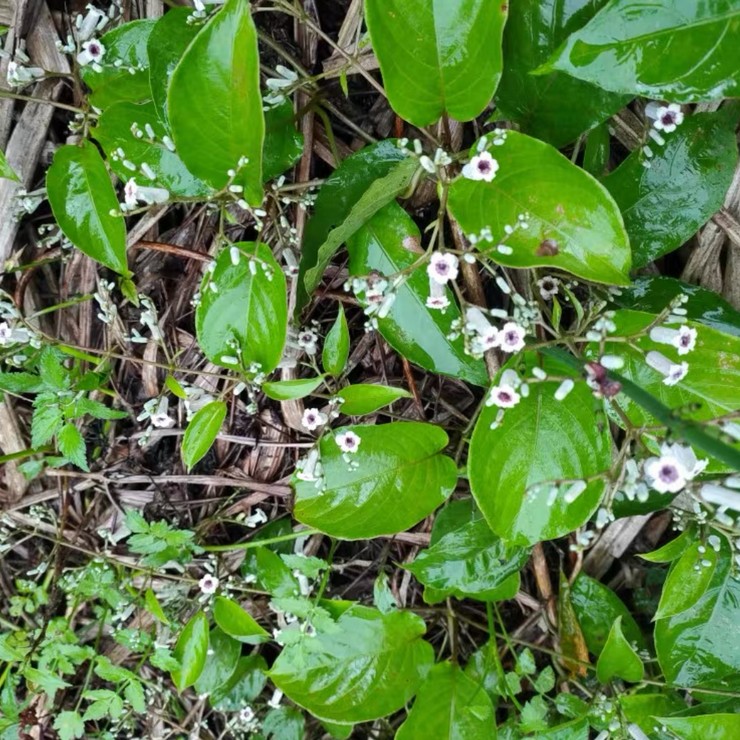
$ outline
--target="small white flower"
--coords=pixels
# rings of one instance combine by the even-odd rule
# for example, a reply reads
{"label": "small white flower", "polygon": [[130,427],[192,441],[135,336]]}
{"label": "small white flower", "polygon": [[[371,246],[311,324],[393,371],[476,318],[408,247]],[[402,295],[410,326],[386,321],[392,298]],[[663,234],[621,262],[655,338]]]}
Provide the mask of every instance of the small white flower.
{"label": "small white flower", "polygon": [[315,332],[308,330],[303,330],[298,335],[298,344],[307,354],[312,355],[316,354],[318,347],[317,343],[318,341],[318,337]]}
{"label": "small white flower", "polygon": [[205,595],[211,595],[217,591],[220,582],[218,578],[209,574],[207,574],[201,578],[198,583],[201,593]]}
{"label": "small white flower", "polygon": [[312,448],[306,458],[300,461],[296,467],[296,477],[300,480],[311,482],[320,479],[322,472],[322,468],[319,456],[319,452],[318,448]]}
{"label": "small white flower", "polygon": [[658,107],[655,120],[653,126],[656,130],[668,133],[675,131],[677,127],[684,121],[684,115],[679,104],[672,103],[667,106],[662,106]]}
{"label": "small white flower", "polygon": [[476,354],[481,354],[500,346],[501,342],[501,334],[494,326],[490,325],[473,339],[472,346],[473,349]]}
{"label": "small white flower", "polygon": [[679,355],[684,355],[690,353],[695,348],[697,336],[697,330],[684,324],[677,329],[673,329],[661,326],[653,328],[650,332],[650,339],[656,343],[669,344],[676,347]]}
{"label": "small white flower", "polygon": [[489,397],[486,401],[486,406],[491,406],[495,405],[499,408],[510,408],[517,405],[521,399],[520,395],[516,391],[511,385],[502,383],[497,386],[492,387],[490,393]]}
{"label": "small white flower", "polygon": [[138,201],[138,187],[134,178],[130,178],[126,183],[124,187],[125,205],[130,208],[135,208]]}
{"label": "small white flower", "polygon": [[687,471],[673,455],[661,455],[661,457],[652,457],[645,461],[644,472],[648,483],[655,490],[661,493],[677,493],[685,487],[687,480]]}
{"label": "small white flower", "polygon": [[459,260],[454,254],[447,252],[434,252],[427,267],[427,272],[431,280],[437,281],[440,285],[444,285],[450,280],[455,280],[458,274]]}
{"label": "small white flower", "polygon": [[559,288],[560,280],[554,277],[546,276],[537,281],[541,297],[546,301],[551,300],[554,296],[558,294]]}
{"label": "small white flower", "polygon": [[151,414],[150,421],[153,426],[159,428],[172,428],[175,424],[175,420],[168,415],[168,410],[169,402],[167,397],[162,397],[159,401],[155,412]]}
{"label": "small white flower", "polygon": [[307,430],[312,431],[316,430],[319,427],[324,425],[328,420],[327,415],[322,413],[318,408],[306,408],[302,418],[302,424]]}
{"label": "small white flower", "polygon": [[77,61],[81,66],[85,66],[88,64],[100,63],[105,53],[105,48],[101,42],[95,39],[91,39],[82,43],[82,50],[77,57]]}
{"label": "small white flower", "polygon": [[678,461],[686,472],[686,477],[690,480],[700,474],[706,467],[708,463],[708,459],[698,460],[695,453],[691,447],[673,443],[675,444],[663,444],[661,447],[661,455],[674,457]]}
{"label": "small white flower", "polygon": [[503,326],[498,335],[501,350],[507,353],[512,353],[517,352],[524,348],[525,344],[524,338],[526,334],[525,328],[514,322],[506,322]]}
{"label": "small white flower", "polygon": [[649,351],[646,357],[646,364],[664,376],[663,382],[665,385],[672,386],[680,382],[687,374],[689,367],[688,362],[674,363],[662,354],[655,351]]}
{"label": "small white flower", "polygon": [[357,451],[360,445],[361,439],[357,434],[350,430],[345,431],[335,435],[335,441],[342,451],[346,453],[353,453]]}
{"label": "small white flower", "polygon": [[426,300],[426,306],[431,309],[444,311],[450,306],[450,302],[446,295],[436,296],[430,295]]}
{"label": "small white flower", "polygon": [[465,165],[462,170],[462,175],[466,178],[474,180],[482,180],[490,183],[495,177],[499,167],[497,160],[493,158],[489,152],[485,151],[473,157],[470,162]]}
{"label": "small white flower", "polygon": [[10,327],[7,322],[2,322],[0,325],[0,346],[5,346],[11,342],[13,333]]}
{"label": "small white flower", "polygon": [[740,492],[736,491],[714,484],[704,484],[701,489],[701,496],[707,502],[718,506],[730,508],[734,511],[740,511]]}

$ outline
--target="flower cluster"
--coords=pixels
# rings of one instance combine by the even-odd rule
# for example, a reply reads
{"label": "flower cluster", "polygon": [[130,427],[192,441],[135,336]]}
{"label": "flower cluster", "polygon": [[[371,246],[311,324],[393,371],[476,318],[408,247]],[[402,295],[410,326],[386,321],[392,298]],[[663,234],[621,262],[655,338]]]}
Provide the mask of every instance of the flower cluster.
{"label": "flower cluster", "polygon": [[503,352],[509,354],[518,352],[524,348],[525,344],[526,328],[520,324],[512,321],[507,321],[499,328],[491,324],[486,314],[493,315],[493,311],[485,312],[477,307],[469,307],[465,313],[465,322],[463,326],[463,333],[467,340],[466,351],[474,357],[482,357],[484,353],[490,349],[498,348]]}

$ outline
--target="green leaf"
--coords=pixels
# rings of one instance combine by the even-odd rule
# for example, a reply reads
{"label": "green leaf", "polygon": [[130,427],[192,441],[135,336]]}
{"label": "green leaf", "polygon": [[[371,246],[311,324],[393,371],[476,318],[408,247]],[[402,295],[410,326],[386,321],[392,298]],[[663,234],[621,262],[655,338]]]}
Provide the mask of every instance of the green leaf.
{"label": "green leaf", "polygon": [[179,636],[173,652],[173,657],[179,661],[180,667],[171,673],[172,679],[178,692],[182,692],[187,688],[194,684],[204,669],[209,642],[209,634],[208,619],[203,612],[197,612],[186,624]]}
{"label": "green leaf", "polygon": [[81,397],[74,403],[73,414],[70,418],[79,418],[88,414],[98,419],[111,420],[127,418],[129,413],[122,411],[112,409],[97,401],[87,398]]}
{"label": "green leaf", "polygon": [[445,661],[434,666],[425,682],[420,688],[410,713],[396,733],[395,740],[414,740],[418,738],[453,739],[464,738],[468,740],[490,740],[497,737],[495,716],[491,700],[478,684],[466,675],[458,666]]}
{"label": "green leaf", "polygon": [[503,671],[498,653],[498,647],[495,640],[484,643],[471,657],[465,667],[465,674],[487,693],[494,703],[499,695],[505,695],[507,691],[503,684]]}
{"label": "green leaf", "polygon": [[32,435],[32,447],[39,447],[47,443],[60,430],[63,420],[63,413],[59,406],[54,403],[39,403],[35,408],[33,413],[31,429]]}
{"label": "green leaf", "polygon": [[[155,24],[155,20],[135,20],[123,24],[102,36],[100,41],[106,51],[101,63],[102,69],[99,73],[89,64],[81,68],[81,78],[92,92],[88,99],[93,106],[102,109],[120,101],[144,101],[150,97],[148,66],[147,43]],[[132,75],[131,69],[135,70]]]}
{"label": "green leaf", "polygon": [[8,179],[19,182],[19,177],[8,163],[5,154],[0,150],[0,178]]}
{"label": "green leaf", "polygon": [[269,633],[258,624],[247,611],[234,601],[225,597],[217,596],[214,602],[214,620],[224,633],[241,642],[252,644],[258,644],[269,638]]}
{"label": "green leaf", "polygon": [[78,248],[90,257],[125,277],[130,275],[126,259],[126,231],[123,217],[111,215],[111,211],[119,211],[119,204],[104,163],[96,147],[91,142],[83,142],[78,146],[64,145],[57,150],[46,175],[47,194],[55,218],[65,236]]}
{"label": "green leaf", "polygon": [[184,463],[189,471],[208,452],[215,440],[220,430],[227,413],[227,405],[221,401],[212,401],[197,411],[187,426],[182,442],[181,456]]}
{"label": "green leaf", "polygon": [[0,391],[21,394],[39,392],[44,389],[45,384],[39,376],[28,372],[0,372]]}
{"label": "green leaf", "polygon": [[336,320],[326,337],[322,353],[322,364],[325,372],[335,376],[341,375],[345,368],[349,357],[350,343],[349,332],[344,311],[340,303]]}
{"label": "green leaf", "polygon": [[[478,181],[461,176],[454,181],[449,192],[448,208],[466,233],[476,236],[489,227],[494,241],[478,240],[478,249],[497,262],[512,267],[542,267],[562,269],[579,277],[597,282],[622,285],[627,283],[631,257],[628,239],[618,207],[604,187],[548,144],[509,130],[502,145],[492,147],[492,154],[500,166],[492,182]],[[501,243],[513,250],[511,254],[501,254]],[[519,216],[526,217],[527,228],[519,227]],[[507,236],[507,228],[515,230]]]}
{"label": "green leaf", "polygon": [[[111,168],[123,182],[133,177],[139,186],[152,186],[166,189],[172,198],[198,198],[204,201],[213,191],[209,186],[189,171],[178,154],[170,150],[163,142],[163,137],[167,136],[167,130],[161,122],[152,102],[141,103],[121,102],[106,108],[92,132],[105,151]],[[152,181],[142,169],[142,165],[149,166],[156,176]],[[146,132],[147,124],[152,130],[156,138],[150,139]],[[141,138],[134,135],[133,130],[141,131]],[[119,149],[125,153],[121,158],[117,153]],[[135,165],[133,170],[127,165]]]}
{"label": "green leaf", "polygon": [[[410,271],[406,281],[396,288],[396,297],[386,317],[377,319],[378,329],[385,340],[404,357],[423,368],[437,373],[444,374],[481,386],[488,385],[488,376],[484,362],[465,354],[463,338],[449,339],[453,323],[462,317],[452,292],[448,289],[447,295],[450,305],[444,313],[426,307],[426,298],[429,294],[429,280],[425,266],[421,265]],[[407,270],[418,261],[420,254],[411,247],[420,245],[420,232],[415,223],[398,204],[390,204],[370,220],[348,243],[350,273],[355,276],[365,276],[375,272],[388,276]]]}
{"label": "green leaf", "polygon": [[507,4],[477,0],[445,0],[441,2],[397,0],[365,0],[365,17],[375,53],[378,59],[390,104],[399,116],[419,127],[434,123],[444,113],[460,121],[471,120],[481,113],[491,100],[501,75],[502,63],[501,41],[508,8]]}
{"label": "green leaf", "polygon": [[675,735],[683,740],[735,740],[740,734],[740,714],[708,714],[708,715],[688,717],[655,717],[655,723],[668,728]]}
{"label": "green leaf", "polygon": [[676,691],[662,694],[652,693],[629,694],[624,692],[619,695],[619,702],[625,718],[641,727],[646,732],[652,732],[656,724],[655,716],[660,715],[664,716],[677,713],[686,708],[686,704]]}
{"label": "green leaf", "polygon": [[89,471],[89,467],[86,459],[86,449],[84,440],[80,432],[72,422],[67,422],[57,434],[57,441],[59,449],[63,456],[69,460],[75,465],[85,471]]}
{"label": "green leaf", "polygon": [[284,647],[268,676],[292,701],[320,719],[342,723],[363,722],[383,717],[401,708],[416,692],[434,662],[432,647],[420,638],[426,629],[423,620],[411,612],[397,611],[385,614],[367,607],[354,605],[337,618],[335,630],[302,637],[298,643]]}
{"label": "green leaf", "polygon": [[266,382],[261,385],[262,389],[266,396],[277,401],[300,399],[311,395],[315,390],[321,386],[324,381],[323,377],[317,377],[315,378],[310,378],[282,381]]}
{"label": "green leaf", "polygon": [[610,134],[608,124],[602,123],[589,131],[586,140],[583,161],[583,168],[588,172],[595,177],[600,178],[605,174],[609,164],[610,152]]}
{"label": "green leaf", "polygon": [[642,661],[623,634],[621,627],[621,615],[614,622],[597,664],[597,677],[601,683],[608,683],[614,676],[635,684],[643,679],[644,667]]}
{"label": "green leaf", "polygon": [[374,384],[356,384],[342,388],[339,394],[343,400],[341,407],[342,412],[348,415],[355,416],[369,414],[402,398],[410,398],[411,394],[404,389]]}
{"label": "green leaf", "polygon": [[[298,281],[298,309],[302,308],[308,300],[310,291],[304,284],[307,271],[315,267],[319,260],[319,251],[332,232],[348,220],[353,209],[374,182],[384,178],[400,168],[403,172],[412,158],[392,140],[384,140],[376,144],[366,147],[346,158],[324,182],[317,197],[313,214],[306,225],[301,251],[300,271]],[[382,203],[381,207],[397,196],[393,195]],[[320,273],[316,280],[321,278]]]}
{"label": "green leaf", "polygon": [[663,589],[657,611],[654,617],[655,621],[680,614],[695,605],[698,600],[704,595],[712,582],[714,573],[717,566],[718,554],[712,547],[703,544],[702,540],[697,540],[690,545],[672,567],[664,584]]}
{"label": "green leaf", "polygon": [[688,118],[675,132],[665,135],[665,145],[659,146],[652,141],[648,142],[654,156],[648,159],[639,148],[629,155],[616,170],[602,181],[620,208],[631,243],[634,267],[641,267],[680,247],[721,208],[731,183],[738,159],[738,149],[735,135],[736,117],[723,110],[717,113],[699,113]]}
{"label": "green leaf", "polygon": [[227,682],[215,690],[210,697],[210,702],[213,708],[225,712],[237,711],[256,698],[262,692],[267,680],[265,673],[267,669],[267,665],[263,657],[259,655],[251,655],[240,658],[235,670]]}
{"label": "green leaf", "polygon": [[[451,494],[456,483],[457,471],[453,460],[440,453],[448,445],[448,437],[440,427],[416,422],[397,422],[380,426],[362,425],[339,428],[319,442],[319,449],[323,475],[322,483],[318,488],[314,481],[293,479],[296,494],[294,515],[297,520],[335,537],[346,539],[364,539],[405,531],[429,514]],[[359,449],[350,457],[341,451],[336,439],[337,435],[350,431],[360,437]]]}
{"label": "green leaf", "polygon": [[373,587],[373,604],[384,614],[393,611],[398,608],[398,605],[389,584],[389,579],[387,574],[382,570],[375,579]]}
{"label": "green leaf", "polygon": [[627,607],[612,590],[603,584],[581,572],[574,581],[570,590],[570,599],[590,653],[598,656],[602,651],[606,643],[608,635],[615,621],[621,618],[621,627],[627,639],[641,647],[645,647],[645,641],[640,629]]}
{"label": "green leaf", "polygon": [[131,680],[126,686],[124,690],[124,695],[126,699],[131,705],[134,711],[140,713],[146,712],[147,704],[143,686],[138,680]]}
{"label": "green leaf", "polygon": [[630,97],[615,94],[560,72],[553,72],[545,76],[535,76],[530,73],[548,58],[569,35],[583,26],[608,0],[575,0],[565,3],[555,0],[520,0],[510,4],[509,16],[504,33],[503,43],[505,63],[503,75],[496,94],[497,111],[495,117],[515,120],[526,133],[560,148],[576,139],[578,135],[605,120],[629,102]]}
{"label": "green leaf", "polygon": [[[433,604],[450,595],[460,599],[472,598],[484,601],[499,600],[501,587],[519,573],[529,557],[528,549],[508,546],[492,532],[484,519],[480,518],[448,533],[417,556],[413,562],[406,566],[424,585],[430,587],[434,593]],[[518,588],[518,576],[515,580],[515,587]],[[429,601],[426,589],[424,599]]]}
{"label": "green leaf", "polygon": [[479,417],[471,441],[468,464],[471,489],[477,503],[494,532],[504,539],[517,544],[528,544],[565,535],[583,524],[598,506],[604,487],[604,481],[594,479],[573,501],[566,500],[565,490],[552,491],[552,485],[561,480],[578,481],[606,472],[611,466],[611,440],[605,423],[598,419],[593,395],[585,382],[577,381],[571,393],[561,402],[553,398],[559,383],[547,381],[531,385],[529,395],[512,408],[505,410],[503,420],[498,427],[491,429],[499,410],[496,406],[486,406]]}
{"label": "green leaf", "polygon": [[264,113],[265,123],[265,138],[263,150],[263,169],[262,180],[266,182],[279,176],[299,160],[303,152],[304,144],[304,138],[302,133],[296,129],[295,115],[291,101],[286,102],[268,110]]}
{"label": "green leaf", "polygon": [[204,277],[199,304],[196,311],[196,330],[200,347],[209,359],[216,364],[234,369],[234,362],[223,362],[223,357],[236,357],[235,342],[241,355],[241,365],[247,372],[253,363],[259,363],[261,373],[267,374],[274,370],[281,358],[287,334],[287,297],[285,276],[267,245],[253,242],[241,242],[221,251],[216,260],[215,269]]}
{"label": "green leaf", "polygon": [[305,719],[302,713],[295,708],[282,706],[269,711],[265,717],[262,724],[262,731],[268,740],[303,740],[305,731]]}
{"label": "green leaf", "polygon": [[257,34],[251,15],[250,5],[242,0],[227,0],[222,9],[209,20],[188,47],[171,76],[167,101],[168,116],[175,145],[189,170],[217,189],[224,188],[229,180],[228,170],[237,169],[240,158],[247,157],[249,162],[236,173],[233,183],[244,188],[243,196],[252,205],[260,205],[262,201],[262,152],[264,137],[264,121],[260,91]]}
{"label": "green leaf", "polygon": [[578,719],[540,731],[535,737],[539,740],[586,740],[590,737],[589,730],[589,723],[587,718]]}
{"label": "green leaf", "polygon": [[53,724],[54,729],[59,733],[60,740],[73,740],[83,737],[85,732],[85,726],[81,715],[75,711],[62,711],[57,716]]}
{"label": "green leaf", "polygon": [[210,632],[209,636],[208,657],[202,671],[195,682],[194,687],[196,692],[199,696],[212,693],[217,689],[227,683],[236,670],[241,652],[241,644],[216,626]]}
{"label": "green leaf", "polygon": [[299,584],[279,555],[266,547],[256,547],[248,551],[243,572],[256,575],[258,583],[268,592],[276,597],[288,597],[300,593]]}
{"label": "green leaf", "polygon": [[585,26],[569,36],[567,40],[540,71],[560,70],[607,90],[681,102],[693,102],[740,95],[740,80],[737,66],[735,41],[740,15],[740,7],[732,0],[715,0],[706,4],[682,0],[652,0],[648,6],[641,0],[612,0]]}
{"label": "green leaf", "polygon": [[638,557],[653,563],[669,563],[679,558],[683,553],[694,541],[696,536],[696,532],[694,527],[689,527],[678,536],[658,549],[649,553],[644,553],[638,554]]}
{"label": "green leaf", "polygon": [[170,624],[169,620],[164,612],[160,603],[152,589],[148,588],[145,593],[145,602],[147,611],[161,623],[166,625]]}
{"label": "green leaf", "polygon": [[717,562],[710,584],[698,601],[685,611],[657,622],[655,626],[655,644],[659,663],[667,682],[679,686],[693,686],[701,688],[713,688],[725,691],[736,691],[740,689],[740,643],[735,637],[734,625],[739,621],[740,583],[736,576],[736,566],[733,562],[733,551],[728,541],[721,536]]}

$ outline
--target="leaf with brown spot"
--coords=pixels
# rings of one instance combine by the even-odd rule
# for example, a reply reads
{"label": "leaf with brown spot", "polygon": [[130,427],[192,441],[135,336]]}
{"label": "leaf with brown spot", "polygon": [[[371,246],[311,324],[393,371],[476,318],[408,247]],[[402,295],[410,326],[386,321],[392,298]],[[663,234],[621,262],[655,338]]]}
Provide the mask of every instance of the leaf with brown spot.
{"label": "leaf with brown spot", "polygon": [[561,570],[560,575],[560,581],[558,611],[558,630],[562,664],[572,675],[582,677],[586,675],[586,668],[584,664],[589,662],[588,655],[588,649],[576,614],[571,601],[570,586],[567,579]]}

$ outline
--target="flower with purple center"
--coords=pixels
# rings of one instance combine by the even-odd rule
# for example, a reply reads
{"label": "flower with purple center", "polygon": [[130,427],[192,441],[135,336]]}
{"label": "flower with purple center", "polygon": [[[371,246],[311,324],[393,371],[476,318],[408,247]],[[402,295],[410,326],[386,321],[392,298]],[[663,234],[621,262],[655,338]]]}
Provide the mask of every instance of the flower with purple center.
{"label": "flower with purple center", "polygon": [[498,333],[499,345],[504,352],[511,353],[517,352],[524,348],[525,344],[524,338],[526,334],[525,328],[514,322],[506,322]]}
{"label": "flower with purple center", "polygon": [[198,583],[201,593],[207,596],[214,594],[218,588],[220,582],[218,578],[209,574],[207,574],[201,578]]}
{"label": "flower with purple center", "polygon": [[497,160],[491,156],[490,152],[484,151],[474,157],[462,168],[462,175],[466,178],[473,180],[481,180],[486,182],[490,182],[494,179],[499,168]]}
{"label": "flower with purple center", "polygon": [[666,106],[662,106],[658,107],[655,120],[653,126],[656,130],[671,133],[684,121],[684,115],[681,108],[678,104],[673,103]]}
{"label": "flower with purple center", "polygon": [[446,288],[434,279],[430,278],[429,283],[430,294],[426,301],[426,306],[431,309],[444,311],[449,307],[450,303],[446,293]]}
{"label": "flower with purple center", "polygon": [[431,280],[435,281],[441,285],[445,285],[449,280],[455,280],[458,274],[459,260],[454,254],[447,252],[434,252],[427,267],[427,272]]}
{"label": "flower with purple center", "polygon": [[652,457],[646,460],[643,468],[647,483],[655,490],[661,493],[677,493],[685,487],[686,483],[702,472],[708,464],[708,460],[698,460],[692,449],[678,444],[662,444],[660,457]]}
{"label": "flower with purple center", "polygon": [[486,406],[496,406],[503,409],[511,408],[517,405],[521,398],[519,393],[509,384],[502,383],[497,386],[492,387],[488,398],[485,402]]}
{"label": "flower with purple center", "polygon": [[82,50],[77,57],[77,61],[81,66],[85,66],[89,64],[99,64],[105,53],[105,48],[101,42],[95,39],[91,39],[82,43]]}
{"label": "flower with purple center", "polygon": [[328,421],[327,415],[322,413],[318,408],[306,408],[302,418],[302,426],[309,431],[313,431],[322,426]]}
{"label": "flower with purple center", "polygon": [[350,430],[346,430],[335,435],[335,441],[343,453],[354,453],[358,450],[361,440],[361,439],[357,434]]}
{"label": "flower with purple center", "polygon": [[649,351],[646,356],[646,361],[647,365],[664,376],[663,383],[668,386],[672,386],[678,384],[687,375],[689,367],[688,362],[675,363],[661,353],[656,351]]}
{"label": "flower with purple center", "polygon": [[558,294],[559,288],[560,280],[554,277],[546,276],[537,281],[537,283],[541,297],[546,301],[548,301]]}
{"label": "flower with purple center", "polygon": [[676,347],[679,355],[684,355],[690,353],[695,348],[697,337],[697,330],[686,325],[682,325],[679,329],[674,329],[662,326],[654,327],[650,332],[650,339],[656,343],[669,344]]}

